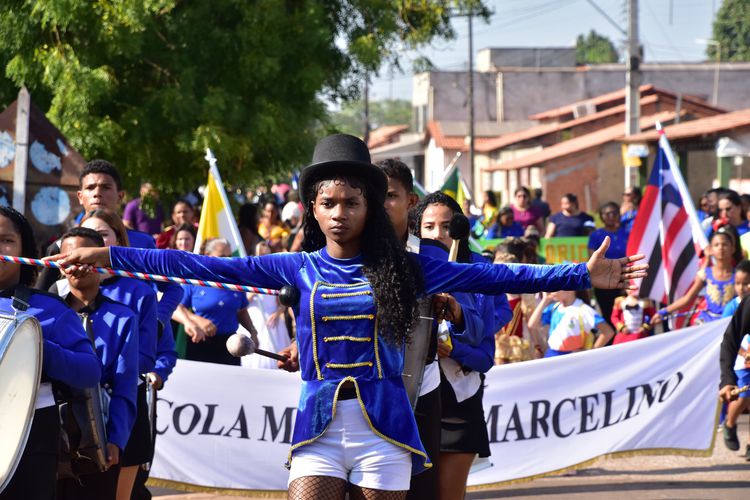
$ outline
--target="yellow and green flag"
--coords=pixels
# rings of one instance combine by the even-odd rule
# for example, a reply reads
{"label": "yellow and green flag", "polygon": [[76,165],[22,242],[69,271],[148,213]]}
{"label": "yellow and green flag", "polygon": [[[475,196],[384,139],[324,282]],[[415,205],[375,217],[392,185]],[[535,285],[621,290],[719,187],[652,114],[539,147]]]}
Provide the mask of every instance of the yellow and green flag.
{"label": "yellow and green flag", "polygon": [[198,254],[204,241],[214,238],[224,238],[229,242],[233,256],[246,257],[245,249],[220,176],[216,164],[216,159],[210,149],[207,149],[206,158],[210,163],[208,178],[197,235],[194,252]]}
{"label": "yellow and green flag", "polygon": [[463,202],[467,199],[471,199],[471,196],[467,187],[460,174],[460,169],[455,164],[445,179],[440,191],[452,197],[461,206],[463,206]]}

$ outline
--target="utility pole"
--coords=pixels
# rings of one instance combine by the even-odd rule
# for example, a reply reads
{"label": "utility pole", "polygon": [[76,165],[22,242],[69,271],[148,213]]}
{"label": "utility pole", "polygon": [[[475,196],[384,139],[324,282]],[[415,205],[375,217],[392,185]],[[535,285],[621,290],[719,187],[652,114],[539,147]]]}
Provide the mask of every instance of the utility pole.
{"label": "utility pole", "polygon": [[15,159],[13,185],[13,208],[21,213],[25,213],[26,199],[26,185],[29,144],[30,104],[30,94],[24,85],[19,92],[17,100],[17,107],[15,145]]}
{"label": "utility pole", "polygon": [[468,16],[468,79],[469,83],[468,96],[469,118],[469,185],[471,190],[475,190],[474,183],[474,170],[475,148],[475,126],[474,103],[474,83],[473,60],[473,12],[469,9]]}
{"label": "utility pole", "polygon": [[363,104],[364,108],[364,129],[363,140],[366,145],[369,141],[370,130],[369,113],[369,72],[365,72],[364,91],[364,100]]}
{"label": "utility pole", "polygon": [[[626,70],[626,112],[625,135],[630,136],[640,132],[640,86],[642,79],[642,75],[640,70],[641,56],[638,35],[638,0],[628,0],[628,36]],[[627,167],[625,178],[625,187],[631,187],[632,183],[632,178],[631,167]]]}

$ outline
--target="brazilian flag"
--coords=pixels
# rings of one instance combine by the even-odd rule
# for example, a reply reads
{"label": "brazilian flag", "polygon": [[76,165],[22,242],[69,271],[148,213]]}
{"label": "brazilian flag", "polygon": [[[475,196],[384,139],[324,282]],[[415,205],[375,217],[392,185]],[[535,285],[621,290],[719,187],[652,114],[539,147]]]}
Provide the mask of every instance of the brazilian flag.
{"label": "brazilian flag", "polygon": [[467,193],[467,189],[463,180],[460,174],[460,169],[456,166],[454,166],[444,182],[440,190],[441,191],[456,200],[459,206],[463,206],[463,202],[468,198]]}

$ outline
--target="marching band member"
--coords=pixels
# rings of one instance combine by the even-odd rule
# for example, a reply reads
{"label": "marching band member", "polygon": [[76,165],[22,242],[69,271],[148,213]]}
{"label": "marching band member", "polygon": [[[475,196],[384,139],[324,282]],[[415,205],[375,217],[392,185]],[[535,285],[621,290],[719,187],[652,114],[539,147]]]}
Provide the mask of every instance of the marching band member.
{"label": "marching band member", "polygon": [[[478,294],[459,293],[452,296],[436,296],[444,299],[448,318],[445,323],[446,340],[438,340],[437,353],[439,358],[441,403],[440,422],[441,431],[438,481],[440,499],[464,499],[467,479],[475,456],[490,457],[489,440],[482,402],[484,373],[493,366],[495,341],[494,334],[510,317],[510,308],[503,294],[495,297]],[[450,226],[453,215],[463,213],[457,202],[443,192],[435,192],[426,196],[415,208],[415,232],[422,238],[428,238],[440,242],[447,249],[452,243]],[[463,239],[458,244],[458,262],[482,261],[483,257],[477,256],[470,251],[467,240]],[[496,321],[496,314],[501,319]]]}
{"label": "marching band member", "polygon": [[166,250],[148,250],[114,247],[107,249],[85,248],[55,257],[61,265],[77,265],[82,273],[92,264],[153,273],[277,288],[291,284],[299,289],[302,298],[297,306],[299,358],[303,384],[294,429],[288,494],[290,498],[344,498],[349,482],[354,495],[376,498],[403,498],[409,487],[410,473],[418,473],[432,465],[422,446],[401,377],[404,345],[415,313],[418,295],[451,292],[503,293],[586,288],[593,286],[626,287],[627,280],[644,276],[645,265],[630,265],[641,257],[609,260],[602,258],[608,239],[587,264],[552,266],[514,266],[483,264],[457,264],[406,253],[383,208],[388,179],[372,163],[366,146],[359,138],[341,134],[324,138],[316,146],[312,164],[304,170],[299,181],[305,206],[305,251],[235,259],[216,258]]}
{"label": "marching band member", "polygon": [[[127,443],[136,417],[136,396],[138,380],[138,349],[137,316],[130,308],[105,297],[100,290],[101,274],[92,273],[81,277],[69,276],[53,285],[52,291],[60,295],[70,307],[80,315],[85,314],[91,323],[91,331],[94,336],[95,348],[102,365],[102,376],[100,384],[107,389],[110,398],[106,425],[108,470],[98,474],[89,474],[74,478],[58,480],[58,498],[75,500],[115,498],[120,468],[119,458]],[[79,227],[67,232],[61,239],[61,251],[66,252],[82,247],[104,247],[104,241],[96,231]]]}
{"label": "marching band member", "polygon": [[[20,299],[25,312],[36,317],[41,326],[44,341],[43,351],[42,381],[38,393],[34,418],[22,457],[9,484],[0,495],[0,499],[54,499],[59,449],[60,421],[51,386],[51,382],[60,382],[76,388],[84,388],[96,385],[101,378],[101,367],[78,317],[59,297],[30,288],[36,277],[36,267],[4,262],[0,264],[0,310],[7,314],[14,314],[13,297]],[[31,225],[23,215],[8,206],[0,206],[0,254],[37,258],[37,249]]]}
{"label": "marching band member", "polygon": [[[158,322],[156,293],[150,285],[140,280],[115,276],[101,281],[101,290],[103,295],[127,306],[138,315],[138,350],[139,354],[138,373],[144,375],[154,371],[155,365],[159,323]],[[151,461],[152,455],[151,437],[152,433],[148,413],[145,381],[141,378],[138,385],[137,396],[137,415],[130,438],[120,458],[121,469],[118,482],[118,500],[129,500],[131,495],[138,467]],[[129,240],[124,225],[116,213],[107,209],[98,209],[88,213],[81,223],[81,227],[92,229],[101,234],[106,247],[114,245],[128,246]]]}

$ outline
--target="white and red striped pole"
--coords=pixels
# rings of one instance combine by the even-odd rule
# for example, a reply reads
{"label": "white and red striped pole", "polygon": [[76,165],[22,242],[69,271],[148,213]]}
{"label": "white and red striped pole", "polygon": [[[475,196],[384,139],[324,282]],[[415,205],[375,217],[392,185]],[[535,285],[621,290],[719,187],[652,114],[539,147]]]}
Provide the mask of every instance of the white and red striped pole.
{"label": "white and red striped pole", "polygon": [[[164,276],[164,275],[118,270],[101,267],[93,267],[94,271],[101,274],[139,279],[148,281],[169,282],[230,290],[240,292],[247,292],[270,295],[278,295],[283,294],[281,290],[257,287],[212,281]],[[24,265],[28,265],[51,268],[64,269],[57,262],[45,260],[5,255],[0,255],[0,261],[11,262]]]}

